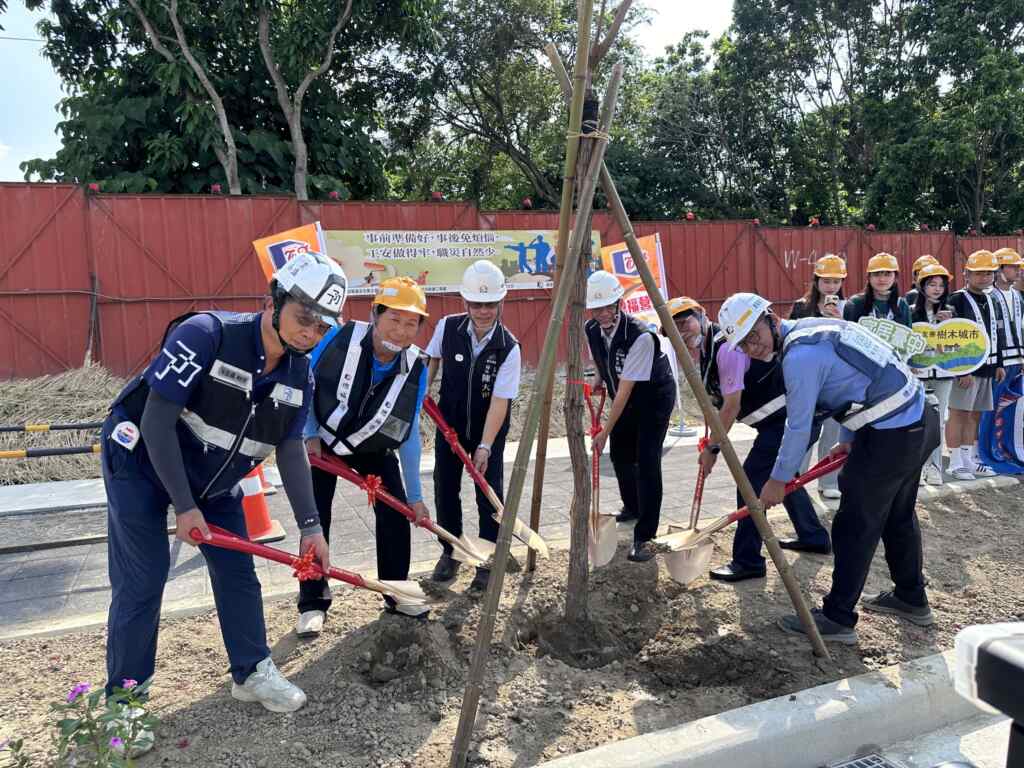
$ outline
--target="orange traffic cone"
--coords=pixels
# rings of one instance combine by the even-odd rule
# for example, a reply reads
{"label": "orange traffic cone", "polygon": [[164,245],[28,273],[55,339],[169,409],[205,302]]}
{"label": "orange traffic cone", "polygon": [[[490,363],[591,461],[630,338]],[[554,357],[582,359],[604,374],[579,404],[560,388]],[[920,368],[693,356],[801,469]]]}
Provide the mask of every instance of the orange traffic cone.
{"label": "orange traffic cone", "polygon": [[258,465],[239,483],[244,494],[242,502],[249,540],[262,543],[278,541],[286,538],[286,533],[280,523],[271,518],[268,506],[264,496],[262,472]]}
{"label": "orange traffic cone", "polygon": [[273,484],[269,482],[266,478],[261,464],[256,467],[261,484],[262,489],[265,495],[276,493],[276,489]]}

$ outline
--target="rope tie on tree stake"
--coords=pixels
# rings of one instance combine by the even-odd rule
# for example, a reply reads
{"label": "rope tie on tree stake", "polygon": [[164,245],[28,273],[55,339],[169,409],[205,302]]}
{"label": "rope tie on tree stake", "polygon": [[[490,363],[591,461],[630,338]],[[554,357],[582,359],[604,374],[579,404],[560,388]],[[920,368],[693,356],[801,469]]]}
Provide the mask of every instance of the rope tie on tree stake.
{"label": "rope tie on tree stake", "polygon": [[608,141],[611,142],[611,135],[609,134],[595,129],[595,130],[591,132],[569,133],[566,134],[567,138],[589,138]]}

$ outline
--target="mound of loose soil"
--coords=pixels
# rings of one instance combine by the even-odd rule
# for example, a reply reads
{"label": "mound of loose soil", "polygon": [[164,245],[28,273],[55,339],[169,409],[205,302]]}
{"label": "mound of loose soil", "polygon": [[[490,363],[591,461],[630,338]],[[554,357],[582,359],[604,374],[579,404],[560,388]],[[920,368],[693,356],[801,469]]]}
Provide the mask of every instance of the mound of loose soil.
{"label": "mound of loose soil", "polygon": [[[831,647],[835,663],[814,659],[805,640],[780,633],[775,618],[791,611],[786,592],[771,568],[767,580],[731,586],[701,580],[687,589],[671,581],[663,565],[628,563],[622,548],[612,564],[592,574],[589,626],[571,627],[560,621],[568,556],[559,552],[532,574],[512,573],[506,580],[474,736],[471,764],[491,766],[529,766],[555,757],[946,649],[959,629],[970,624],[1024,619],[1024,564],[1019,553],[1024,530],[1024,502],[1018,488],[953,497],[921,507],[930,595],[938,623],[922,629],[889,617],[863,615],[858,647]],[[268,605],[267,622],[275,659],[287,675],[306,690],[310,703],[296,714],[279,716],[232,700],[216,618],[209,614],[163,622],[152,704],[162,719],[158,750],[141,765],[263,766],[434,767],[448,764],[480,610],[479,599],[465,594],[472,572],[465,569],[427,623],[383,614],[374,595],[338,589],[325,634],[311,642],[299,642],[290,630],[296,613],[290,602]],[[45,753],[50,744],[47,706],[80,679],[98,683],[103,677],[104,632],[94,631],[0,644],[0,738],[23,735],[34,751]],[[815,603],[829,587],[831,558],[794,555],[795,572]],[[868,581],[868,592],[887,587],[885,560],[879,553]],[[718,536],[714,563],[727,560],[731,534]]]}

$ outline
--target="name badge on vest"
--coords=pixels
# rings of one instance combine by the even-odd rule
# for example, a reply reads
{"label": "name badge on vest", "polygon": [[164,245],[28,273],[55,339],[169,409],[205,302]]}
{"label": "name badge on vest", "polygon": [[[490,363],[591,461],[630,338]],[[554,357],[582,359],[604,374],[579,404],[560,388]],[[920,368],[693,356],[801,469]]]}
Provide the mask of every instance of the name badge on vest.
{"label": "name badge on vest", "polygon": [[137,426],[131,421],[122,421],[116,425],[110,435],[110,439],[127,450],[132,451],[136,446],[140,438],[140,432]]}
{"label": "name badge on vest", "polygon": [[456,353],[454,356],[454,360],[457,362],[463,362],[465,358],[463,354],[461,353]]}
{"label": "name badge on vest", "polygon": [[303,391],[278,383],[274,387],[270,396],[274,402],[276,407],[282,403],[295,407],[300,407],[303,402]]}
{"label": "name badge on vest", "polygon": [[249,372],[218,359],[214,361],[210,371],[210,376],[214,379],[234,388],[247,392],[251,392],[253,388],[253,375]]}

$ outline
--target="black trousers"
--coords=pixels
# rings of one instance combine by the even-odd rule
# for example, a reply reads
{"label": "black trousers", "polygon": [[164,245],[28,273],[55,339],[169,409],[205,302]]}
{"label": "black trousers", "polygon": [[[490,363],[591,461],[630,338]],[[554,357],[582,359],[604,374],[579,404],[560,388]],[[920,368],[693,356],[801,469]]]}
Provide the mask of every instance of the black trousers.
{"label": "black trousers", "polygon": [[658,530],[663,494],[662,467],[662,450],[674,403],[675,391],[658,394],[654,402],[644,403],[635,402],[633,396],[609,435],[610,455],[625,511],[637,517],[634,533],[634,542],[645,542],[654,538]]}
{"label": "black trousers", "polygon": [[[402,515],[379,499],[374,505],[377,567],[378,578],[382,580],[407,580],[409,571],[411,554],[411,523]],[[402,502],[407,501],[397,456],[393,453],[383,454],[355,455],[345,457],[346,464],[363,476],[376,475],[381,478],[383,488]],[[311,468],[314,496],[325,538],[329,541],[332,516],[332,505],[338,479],[336,475],[315,467]],[[327,580],[300,581],[298,604],[299,612],[314,610],[327,611],[331,604],[331,591]],[[322,451],[330,450],[322,443]]]}
{"label": "black trousers", "polygon": [[[464,466],[438,430],[435,440],[435,465],[433,475],[435,495],[435,506],[439,524],[457,538],[463,534],[463,513],[461,499],[461,484],[464,470]],[[476,487],[475,497],[478,514],[480,538],[492,542],[497,542],[499,526],[492,516],[496,511],[481,489]],[[503,458],[505,439],[494,442],[484,477],[499,498],[503,502]],[[471,443],[460,434],[460,442],[471,457],[479,442]],[[451,545],[441,541],[444,551],[450,555],[452,550]]]}
{"label": "black trousers", "polygon": [[914,606],[928,605],[924,584],[921,532],[915,509],[922,466],[940,441],[936,407],[926,404],[922,419],[911,426],[893,429],[862,428],[856,432],[850,455],[837,478],[842,498],[832,525],[834,568],[831,592],[823,600],[823,612],[834,621],[848,627],[856,626],[858,615],[854,609],[861,595],[879,540],[884,544],[886,559],[897,597]]}

